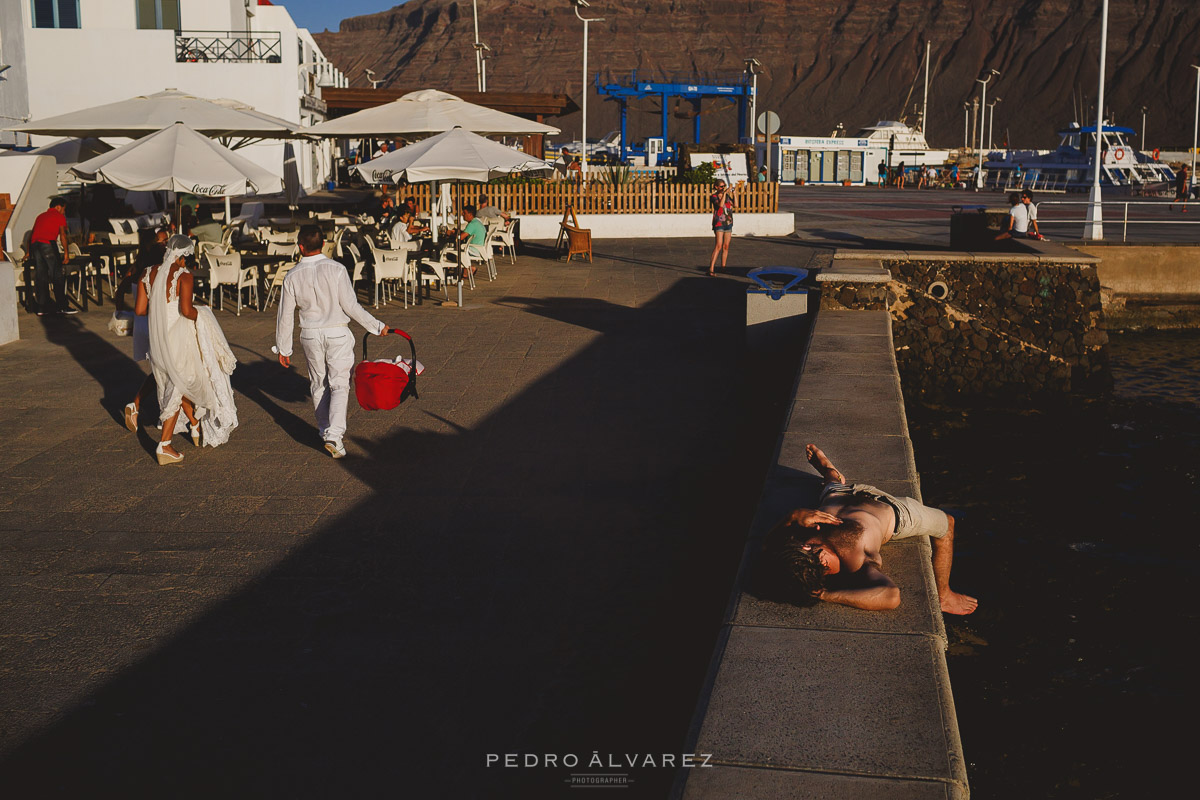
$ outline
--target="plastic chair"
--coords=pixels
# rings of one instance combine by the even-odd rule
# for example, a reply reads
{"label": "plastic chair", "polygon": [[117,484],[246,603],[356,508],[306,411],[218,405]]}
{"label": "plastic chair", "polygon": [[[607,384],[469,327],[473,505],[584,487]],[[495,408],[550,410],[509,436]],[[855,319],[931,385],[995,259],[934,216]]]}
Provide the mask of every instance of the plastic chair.
{"label": "plastic chair", "polygon": [[346,243],[345,252],[350,256],[351,278],[352,286],[357,290],[358,283],[362,280],[365,264],[365,260],[362,256],[357,246],[353,243]]}
{"label": "plastic chair", "polygon": [[219,301],[218,308],[223,308],[223,286],[229,286],[237,287],[239,294],[239,305],[238,312],[240,316],[240,305],[241,255],[237,253],[220,254],[209,252],[205,257],[209,267],[209,305],[213,307],[214,297]]}
{"label": "plastic chair", "polygon": [[[383,283],[389,280],[401,280],[405,306],[407,309],[407,287],[414,284],[411,268],[408,261],[409,250],[394,250],[379,248],[369,235],[366,240],[372,253],[374,263],[375,307],[378,308],[382,289],[385,304],[390,299],[388,286]],[[415,300],[415,288],[413,294]]]}
{"label": "plastic chair", "polygon": [[287,274],[297,264],[291,263],[282,265],[278,268],[272,277],[266,300],[266,307],[270,307],[273,303],[281,294],[283,283]]}
{"label": "plastic chair", "polygon": [[502,256],[507,249],[510,257],[510,264],[515,264],[515,237],[514,230],[516,220],[511,218],[503,222],[488,241],[495,250],[498,247]]}
{"label": "plastic chair", "polygon": [[284,255],[290,257],[296,257],[298,253],[298,246],[294,243],[289,244],[268,240],[267,245],[267,255]]}

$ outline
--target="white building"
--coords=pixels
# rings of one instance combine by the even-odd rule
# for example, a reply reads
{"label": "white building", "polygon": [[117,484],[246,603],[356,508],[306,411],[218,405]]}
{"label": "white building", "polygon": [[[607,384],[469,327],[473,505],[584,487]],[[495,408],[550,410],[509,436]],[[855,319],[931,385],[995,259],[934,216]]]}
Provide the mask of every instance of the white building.
{"label": "white building", "polygon": [[[0,65],[10,66],[0,73],[0,126],[53,116],[171,88],[206,98],[232,98],[297,124],[310,125],[325,119],[325,105],[320,96],[320,86],[346,87],[346,78],[325,58],[307,30],[297,27],[284,6],[265,4],[268,0],[0,0]],[[310,189],[323,184],[331,170],[328,144],[294,143],[302,183]],[[283,143],[270,142],[245,147],[239,152],[278,174],[282,174]],[[0,132],[0,144],[42,146],[53,138]]]}

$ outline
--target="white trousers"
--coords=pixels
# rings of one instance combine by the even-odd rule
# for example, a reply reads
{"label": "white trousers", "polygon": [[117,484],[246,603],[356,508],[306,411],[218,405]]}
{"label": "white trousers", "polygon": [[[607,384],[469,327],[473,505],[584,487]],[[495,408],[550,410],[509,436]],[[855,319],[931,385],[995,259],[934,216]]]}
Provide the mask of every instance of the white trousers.
{"label": "white trousers", "polygon": [[301,330],[300,341],[306,356],[317,425],[322,439],[329,441],[341,441],[345,433],[350,377],[354,362],[354,340],[349,327],[339,327]]}

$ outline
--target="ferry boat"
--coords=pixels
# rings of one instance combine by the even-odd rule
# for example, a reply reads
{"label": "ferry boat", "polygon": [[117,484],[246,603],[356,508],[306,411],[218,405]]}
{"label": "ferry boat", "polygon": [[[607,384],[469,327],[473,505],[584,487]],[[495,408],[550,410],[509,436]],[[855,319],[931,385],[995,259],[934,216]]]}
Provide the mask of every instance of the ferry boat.
{"label": "ferry boat", "polygon": [[910,127],[901,121],[883,120],[872,126],[862,128],[853,138],[867,141],[868,147],[885,149],[889,154],[890,166],[898,166],[902,161],[907,167],[918,166],[928,166],[943,167],[950,159],[950,151],[945,149],[934,149],[929,147],[924,132]]}
{"label": "ferry boat", "polygon": [[[1096,127],[1073,123],[1058,132],[1060,143],[1056,150],[1010,150],[989,152],[984,160],[986,186],[996,189],[1027,188],[1044,191],[1087,191],[1092,185]],[[1103,188],[1126,193],[1149,194],[1165,191],[1174,180],[1175,174],[1169,166],[1139,151],[1128,143],[1125,137],[1136,135],[1132,128],[1104,124],[1101,133],[1101,183]]]}

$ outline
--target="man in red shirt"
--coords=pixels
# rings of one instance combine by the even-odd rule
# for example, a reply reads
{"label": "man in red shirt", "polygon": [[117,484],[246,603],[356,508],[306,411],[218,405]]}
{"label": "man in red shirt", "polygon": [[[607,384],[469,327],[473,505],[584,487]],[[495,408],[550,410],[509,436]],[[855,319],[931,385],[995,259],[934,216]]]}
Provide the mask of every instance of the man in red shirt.
{"label": "man in red shirt", "polygon": [[[68,250],[68,228],[64,210],[67,203],[60,196],[51,199],[48,209],[36,218],[31,235],[31,248],[35,266],[35,281],[37,312],[39,316],[51,314],[77,314],[77,310],[69,307],[66,295],[63,256]],[[52,306],[49,297],[49,283],[53,281],[57,304]]]}

